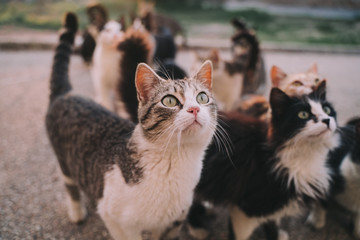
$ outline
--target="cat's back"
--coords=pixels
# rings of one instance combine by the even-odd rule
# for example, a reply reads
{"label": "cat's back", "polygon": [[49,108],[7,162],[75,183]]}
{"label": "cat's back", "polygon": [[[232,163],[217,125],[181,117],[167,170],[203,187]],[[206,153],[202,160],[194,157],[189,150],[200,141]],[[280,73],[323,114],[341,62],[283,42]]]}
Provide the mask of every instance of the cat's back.
{"label": "cat's back", "polygon": [[[57,98],[49,107],[46,118],[46,124],[49,135],[52,141],[58,139],[60,143],[67,144],[73,143],[78,145],[72,147],[80,146],[87,144],[93,145],[87,147],[97,148],[106,146],[107,144],[124,142],[124,140],[129,138],[134,128],[134,124],[127,120],[121,118],[91,100],[77,96],[65,95],[65,96]],[[60,141],[61,139],[66,141]]]}
{"label": "cat's back", "polygon": [[57,98],[50,105],[46,117],[46,125],[49,138],[56,154],[61,168],[64,175],[74,180],[90,198],[93,201],[102,197],[103,189],[104,174],[111,169],[115,162],[121,159],[125,165],[128,154],[127,145],[134,128],[134,124],[128,120],[122,119],[106,109],[92,101],[78,96],[65,95]]}

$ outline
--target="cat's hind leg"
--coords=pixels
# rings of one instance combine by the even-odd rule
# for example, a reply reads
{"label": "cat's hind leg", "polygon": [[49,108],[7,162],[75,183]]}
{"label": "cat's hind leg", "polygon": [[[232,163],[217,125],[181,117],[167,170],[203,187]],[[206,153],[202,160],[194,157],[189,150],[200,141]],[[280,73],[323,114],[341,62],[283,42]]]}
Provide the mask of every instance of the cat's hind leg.
{"label": "cat's hind leg", "polygon": [[231,222],[233,230],[235,237],[236,240],[245,240],[249,239],[253,232],[259,225],[261,223],[259,219],[257,218],[253,218],[249,217],[241,210],[238,207],[234,206],[230,208],[230,212]]}
{"label": "cat's hind leg", "polygon": [[83,222],[85,219],[87,215],[87,211],[85,207],[81,201],[81,194],[79,189],[72,179],[68,177],[64,176],[66,192],[67,192],[68,213],[71,222],[79,224]]}
{"label": "cat's hind leg", "polygon": [[264,228],[266,236],[266,239],[271,240],[288,240],[289,238],[288,233],[280,228],[280,219],[276,220],[278,221],[271,221],[267,222],[264,224]]}

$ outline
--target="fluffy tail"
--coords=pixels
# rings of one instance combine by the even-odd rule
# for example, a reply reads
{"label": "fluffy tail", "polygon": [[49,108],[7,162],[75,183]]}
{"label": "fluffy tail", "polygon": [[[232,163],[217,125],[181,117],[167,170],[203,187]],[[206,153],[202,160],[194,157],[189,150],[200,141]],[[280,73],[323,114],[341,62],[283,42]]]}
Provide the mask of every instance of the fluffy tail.
{"label": "fluffy tail", "polygon": [[50,88],[51,92],[50,97],[50,102],[54,101],[57,97],[67,93],[71,90],[71,85],[69,81],[68,71],[70,56],[72,52],[72,48],[78,27],[78,23],[76,15],[72,13],[66,13],[65,19],[64,28],[60,36],[59,43],[55,50],[55,54],[53,62],[51,78],[50,83]]}
{"label": "fluffy tail", "polygon": [[129,29],[126,33],[125,39],[119,44],[118,48],[123,54],[121,64],[121,74],[119,83],[117,88],[117,92],[120,99],[125,104],[125,109],[130,116],[133,123],[138,121],[137,109],[138,111],[138,102],[136,89],[135,84],[135,76],[137,65],[142,62],[148,63],[150,59],[150,55],[154,47],[152,42],[151,42],[149,33],[139,30]]}

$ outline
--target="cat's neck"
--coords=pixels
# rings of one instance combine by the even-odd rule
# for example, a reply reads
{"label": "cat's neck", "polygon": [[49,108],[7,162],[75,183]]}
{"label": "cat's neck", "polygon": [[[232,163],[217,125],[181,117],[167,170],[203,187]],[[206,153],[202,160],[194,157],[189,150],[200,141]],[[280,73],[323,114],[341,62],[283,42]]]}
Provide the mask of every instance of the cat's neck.
{"label": "cat's neck", "polygon": [[170,138],[164,137],[164,139],[156,141],[150,141],[144,136],[142,128],[138,125],[135,129],[130,141],[132,144],[136,145],[136,148],[141,158],[139,164],[146,169],[156,170],[159,174],[168,175],[170,176],[176,172],[191,171],[191,168],[196,168],[195,172],[200,171],[202,166],[202,159],[205,153],[207,142],[205,141],[196,141],[189,142],[184,139]]}
{"label": "cat's neck", "polygon": [[298,194],[304,194],[314,199],[324,197],[327,193],[329,189],[331,176],[330,177],[331,171],[326,162],[330,150],[334,149],[338,144],[339,139],[337,133],[336,135],[324,142],[312,141],[301,141],[299,142],[290,140],[284,144],[283,148],[277,152],[276,156],[278,160],[274,167],[275,172],[279,174],[286,172],[288,175],[288,186],[293,183]]}

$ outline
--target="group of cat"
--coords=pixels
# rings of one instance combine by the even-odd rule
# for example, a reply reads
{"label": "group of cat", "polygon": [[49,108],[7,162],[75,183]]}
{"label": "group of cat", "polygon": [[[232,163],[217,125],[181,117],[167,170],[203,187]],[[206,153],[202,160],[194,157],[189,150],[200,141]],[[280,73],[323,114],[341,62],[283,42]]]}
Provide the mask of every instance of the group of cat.
{"label": "group of cat", "polygon": [[[144,232],[151,232],[151,239],[166,239],[167,230],[176,222],[186,223],[195,229],[201,227],[203,219],[207,217],[204,202],[214,206],[226,206],[229,216],[229,239],[247,240],[258,226],[265,222],[268,239],[288,239],[288,234],[277,227],[284,216],[297,216],[309,207],[313,209],[308,219],[316,228],[325,225],[325,210],[328,202],[333,200],[354,212],[354,235],[360,238],[360,137],[360,118],[355,118],[342,127],[337,126],[335,110],[326,98],[326,81],[318,77],[316,64],[306,73],[286,75],[279,67],[273,67],[271,71],[273,86],[269,98],[270,111],[262,118],[223,108],[219,113],[214,87],[216,70],[210,61],[205,61],[192,77],[180,76],[160,68],[156,72],[150,67],[157,48],[156,39],[141,21],[135,21],[131,27],[115,36],[111,29],[122,29],[110,21],[104,25],[96,39],[93,63],[97,102],[73,94],[68,72],[74,40],[78,27],[77,17],[68,12],[55,54],[50,83],[50,101],[46,117],[46,126],[49,138],[59,163],[67,191],[69,216],[72,222],[78,223],[86,219],[86,209],[81,200],[81,190],[90,199],[114,239],[134,240],[141,239]],[[234,59],[227,69],[235,69],[239,62]],[[106,50],[109,57],[101,59]],[[114,102],[115,92],[120,93]],[[113,82],[115,78],[121,81]]]}

